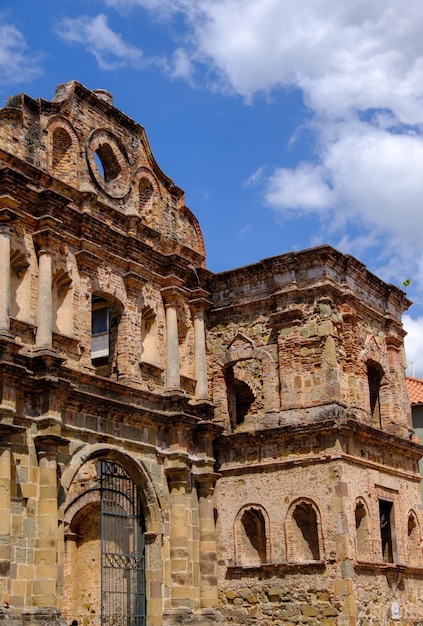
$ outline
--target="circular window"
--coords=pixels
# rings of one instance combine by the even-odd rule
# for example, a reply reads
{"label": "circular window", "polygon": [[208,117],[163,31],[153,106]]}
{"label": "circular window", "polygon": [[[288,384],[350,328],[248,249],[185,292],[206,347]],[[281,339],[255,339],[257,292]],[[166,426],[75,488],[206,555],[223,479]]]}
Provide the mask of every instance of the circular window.
{"label": "circular window", "polygon": [[89,138],[87,149],[87,159],[90,173],[95,182],[110,196],[116,198],[120,198],[124,196],[128,193],[130,185],[130,180],[128,162],[126,154],[115,138],[107,130],[95,130]]}

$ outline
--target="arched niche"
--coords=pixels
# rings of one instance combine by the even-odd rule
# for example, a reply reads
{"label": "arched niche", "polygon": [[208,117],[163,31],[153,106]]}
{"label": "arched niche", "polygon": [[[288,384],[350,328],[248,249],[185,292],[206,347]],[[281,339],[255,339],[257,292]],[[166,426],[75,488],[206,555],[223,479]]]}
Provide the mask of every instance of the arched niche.
{"label": "arched niche", "polygon": [[287,551],[288,561],[293,562],[304,562],[319,561],[324,558],[324,549],[321,520],[321,514],[316,504],[312,500],[300,498],[292,503],[287,514],[286,523]]}
{"label": "arched niche", "polygon": [[270,549],[271,544],[270,539],[270,526],[268,514],[264,507],[258,504],[249,504],[240,509],[236,517],[234,533],[235,535],[235,564],[243,566],[253,566],[257,567],[271,560]]}

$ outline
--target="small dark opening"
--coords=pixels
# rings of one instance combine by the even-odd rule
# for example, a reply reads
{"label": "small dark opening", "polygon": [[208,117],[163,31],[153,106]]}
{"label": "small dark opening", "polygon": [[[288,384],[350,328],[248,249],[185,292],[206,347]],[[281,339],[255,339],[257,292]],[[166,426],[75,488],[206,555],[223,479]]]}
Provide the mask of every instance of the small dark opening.
{"label": "small dark opening", "polygon": [[110,182],[117,178],[121,170],[117,159],[110,145],[106,144],[103,144],[99,146],[94,155],[94,159],[99,172],[106,182]]}
{"label": "small dark opening", "polygon": [[383,500],[379,500],[380,529],[381,535],[382,549],[383,561],[393,563],[393,552],[392,535],[391,518],[393,506],[392,502]]}
{"label": "small dark opening", "polygon": [[225,371],[225,379],[227,388],[228,408],[229,415],[232,428],[235,428],[243,423],[244,419],[250,410],[251,406],[255,402],[255,397],[249,385],[243,381],[235,378],[232,366],[231,367]]}
{"label": "small dark opening", "polygon": [[377,363],[369,362],[367,365],[367,371],[370,400],[370,407],[372,418],[372,424],[375,426],[381,426],[381,420],[380,393],[381,382],[383,377],[383,370]]}

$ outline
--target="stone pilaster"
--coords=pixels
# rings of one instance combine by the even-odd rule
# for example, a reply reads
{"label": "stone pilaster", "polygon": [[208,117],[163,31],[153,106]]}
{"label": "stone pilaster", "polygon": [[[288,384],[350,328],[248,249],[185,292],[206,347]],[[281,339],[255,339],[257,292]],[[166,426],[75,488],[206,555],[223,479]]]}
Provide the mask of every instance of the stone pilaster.
{"label": "stone pilaster", "polygon": [[216,535],[213,504],[213,495],[217,474],[207,475],[197,475],[195,479],[197,488],[199,507],[199,555],[200,577],[200,596],[201,608],[215,608],[218,604],[217,575],[217,556]]}
{"label": "stone pilaster", "polygon": [[[23,431],[24,428],[7,424],[0,424],[0,601],[7,605],[9,601],[10,588],[12,575],[11,568],[11,558],[12,554],[11,547],[11,531],[12,527],[11,514],[11,491],[12,485],[11,456],[12,436]],[[16,579],[17,572],[15,572],[14,579]]]}
{"label": "stone pilaster", "polygon": [[57,608],[57,596],[56,589],[58,577],[58,564],[57,560],[58,548],[58,542],[57,459],[59,445],[67,444],[67,441],[55,435],[38,435],[35,439],[39,462],[39,495],[35,552],[35,578],[33,586],[33,607],[50,607]]}
{"label": "stone pilaster", "polygon": [[11,506],[10,496],[11,480],[11,455],[10,450],[11,444],[10,439],[6,437],[6,434],[2,428],[0,431],[0,587],[1,601],[5,603],[9,603],[9,592],[11,548],[10,540]]}
{"label": "stone pilaster", "polygon": [[182,612],[191,611],[193,603],[192,601],[190,567],[190,558],[188,544],[188,517],[187,492],[190,486],[190,476],[189,469],[185,466],[180,467],[169,467],[166,471],[169,485],[170,495],[170,557],[171,579],[171,603],[172,611]]}
{"label": "stone pilaster", "polygon": [[343,480],[341,465],[335,465],[331,472],[331,478],[334,484],[334,494],[331,499],[331,508],[333,513],[337,519],[337,534],[335,535],[337,559],[340,565],[339,577],[334,580],[335,588],[341,590],[344,597],[344,601],[340,618],[340,623],[350,626],[354,626],[356,622],[357,609],[354,591],[354,584],[353,551],[349,533],[348,517],[347,512],[349,500],[349,494],[348,483]]}

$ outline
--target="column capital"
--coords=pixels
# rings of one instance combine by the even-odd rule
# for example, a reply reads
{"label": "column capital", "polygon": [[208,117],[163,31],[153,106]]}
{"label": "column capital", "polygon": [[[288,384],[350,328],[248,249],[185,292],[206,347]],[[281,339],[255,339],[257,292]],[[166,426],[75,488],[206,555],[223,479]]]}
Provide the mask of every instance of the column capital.
{"label": "column capital", "polygon": [[25,427],[10,424],[6,424],[0,423],[0,448],[10,447],[12,443],[11,441],[11,437],[17,434],[20,434],[26,431]]}
{"label": "column capital", "polygon": [[165,468],[165,473],[171,486],[175,487],[180,486],[187,486],[189,482],[190,474],[190,469],[186,466],[173,466]]}
{"label": "column capital", "polygon": [[2,194],[0,197],[0,220],[5,219],[15,219],[19,216],[13,211],[20,205],[20,202],[11,196],[7,194]]}
{"label": "column capital", "polygon": [[193,478],[198,491],[205,495],[212,495],[217,481],[221,476],[221,474],[213,472],[206,473],[194,474]]}
{"label": "column capital", "polygon": [[[193,298],[189,300],[189,304],[193,312],[197,314],[203,313],[209,309],[213,306],[213,302],[206,298],[211,295],[203,290],[197,290],[192,294]],[[196,293],[201,291],[203,293]]]}
{"label": "column capital", "polygon": [[186,294],[186,290],[176,285],[170,285],[162,288],[161,293],[166,307],[167,306],[176,306],[179,300],[182,296]]}
{"label": "column capital", "polygon": [[39,434],[34,436],[34,442],[38,455],[52,455],[54,456],[58,454],[58,450],[59,446],[64,446],[69,444],[70,440],[58,435],[50,434],[45,435]]}

